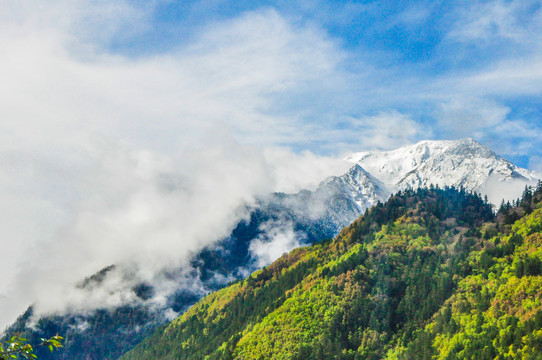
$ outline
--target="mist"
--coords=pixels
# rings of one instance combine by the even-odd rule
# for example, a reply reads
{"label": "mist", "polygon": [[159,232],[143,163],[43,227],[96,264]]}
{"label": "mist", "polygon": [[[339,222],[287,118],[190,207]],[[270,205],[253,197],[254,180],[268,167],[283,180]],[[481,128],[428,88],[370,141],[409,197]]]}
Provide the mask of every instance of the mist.
{"label": "mist", "polygon": [[513,179],[506,181],[499,180],[496,176],[492,175],[487,180],[481,188],[480,191],[488,197],[488,201],[494,205],[496,210],[497,210],[502,201],[508,202],[508,201],[512,202],[521,198],[521,197],[526,185],[535,186],[536,184],[536,180],[531,182],[530,184],[524,180],[518,179]]}
{"label": "mist", "polygon": [[[1,6],[18,21],[5,20],[0,40],[8,56],[0,59],[2,79],[0,150],[0,221],[4,259],[1,266],[4,281],[0,285],[0,329],[11,322],[31,303],[38,314],[91,310],[99,306],[115,306],[136,301],[132,288],[137,282],[153,280],[165,271],[178,268],[204,247],[228,235],[234,226],[248,215],[246,209],[256,198],[274,191],[295,192],[302,188],[314,188],[325,177],[342,173],[347,167],[338,154],[327,156],[293,150],[285,144],[304,138],[300,116],[305,110],[292,108],[288,115],[273,113],[276,103],[292,97],[309,97],[317,89],[328,91],[320,85],[322,78],[341,78],[336,54],[340,52],[332,41],[317,29],[291,24],[269,9],[205,27],[191,42],[168,53],[133,59],[100,51],[96,38],[86,39],[85,34],[99,33],[102,43],[129,24],[144,26],[145,10],[122,2],[112,11],[124,14],[117,28],[87,22],[98,8],[77,2],[45,9],[33,1],[27,1],[24,8]],[[110,265],[117,265],[101,286],[90,293],[77,285],[87,277]],[[174,285],[165,281],[156,301],[173,291]],[[116,21],[111,13],[101,21]]]}
{"label": "mist", "polygon": [[[312,186],[331,172],[341,172],[345,165],[341,160],[319,157],[312,154],[296,155],[285,149],[261,149],[251,146],[238,144],[225,133],[217,133],[201,140],[208,146],[186,152],[174,160],[149,151],[101,142],[96,145],[83,170],[73,175],[68,184],[76,196],[65,198],[67,207],[58,206],[64,214],[59,225],[43,238],[24,244],[28,249],[15,265],[12,281],[5,284],[3,302],[11,301],[14,306],[4,306],[4,321],[15,320],[9,314],[20,313],[29,303],[35,303],[36,314],[91,310],[98,307],[114,307],[137,300],[132,289],[138,282],[165,283],[156,279],[164,271],[173,270],[187,263],[196,252],[228,235],[237,223],[248,216],[247,206],[253,205],[256,199],[274,191],[287,190]],[[105,279],[101,285],[92,289],[77,287],[83,279],[112,264],[117,266]],[[157,292],[162,299],[183,283],[176,278],[176,284]]]}
{"label": "mist", "polygon": [[295,231],[291,222],[284,220],[268,221],[260,226],[261,234],[251,242],[249,250],[255,262],[255,267],[260,268],[268,265],[281,256],[302,245],[306,239],[306,235],[300,231]]}

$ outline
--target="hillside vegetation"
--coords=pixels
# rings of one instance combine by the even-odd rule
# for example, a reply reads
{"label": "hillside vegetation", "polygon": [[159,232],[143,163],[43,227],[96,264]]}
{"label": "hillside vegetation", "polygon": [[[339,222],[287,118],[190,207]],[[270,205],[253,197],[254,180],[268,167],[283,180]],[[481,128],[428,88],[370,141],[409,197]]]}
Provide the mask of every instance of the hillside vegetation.
{"label": "hillside vegetation", "polygon": [[[328,218],[329,212],[321,218],[311,220],[295,212],[288,203],[301,204],[319,204],[307,190],[294,195],[274,194],[265,202],[251,210],[249,219],[240,221],[229,236],[203,249],[192,258],[189,265],[175,270],[171,276],[175,276],[175,272],[189,274],[194,282],[200,283],[203,289],[184,286],[180,282],[177,290],[168,297],[163,307],[159,307],[152,300],[154,293],[153,284],[140,283],[132,288],[138,301],[114,308],[105,307],[90,311],[75,309],[62,314],[48,314],[34,318],[34,306],[30,306],[6,331],[5,336],[0,337],[0,341],[5,340],[16,334],[22,334],[34,344],[41,340],[61,333],[66,337],[62,351],[53,354],[38,348],[36,352],[41,360],[115,360],[152,333],[157,328],[169,320],[164,315],[166,308],[181,313],[203,297],[202,290],[211,291],[221,289],[227,285],[223,279],[240,279],[248,269],[255,270],[258,266],[250,251],[250,244],[266,231],[261,227],[267,223],[287,221],[291,223],[295,232],[307,235],[304,239],[307,243],[314,243],[338,233],[341,219],[335,221]],[[78,286],[92,290],[93,287],[99,287],[101,283],[116,266],[111,265],[83,280]],[[342,205],[341,213],[346,213],[348,219],[355,219],[355,214],[343,197],[339,196],[334,202]]]}
{"label": "hillside vegetation", "polygon": [[487,203],[477,195],[450,188],[437,188],[403,191],[371,209],[332,240],[295,250],[247,278],[206,297],[169,325],[162,328],[120,359],[126,360],[165,359],[492,359],[542,359],[542,190],[539,185],[534,192],[528,188],[520,203],[503,205],[496,217]]}

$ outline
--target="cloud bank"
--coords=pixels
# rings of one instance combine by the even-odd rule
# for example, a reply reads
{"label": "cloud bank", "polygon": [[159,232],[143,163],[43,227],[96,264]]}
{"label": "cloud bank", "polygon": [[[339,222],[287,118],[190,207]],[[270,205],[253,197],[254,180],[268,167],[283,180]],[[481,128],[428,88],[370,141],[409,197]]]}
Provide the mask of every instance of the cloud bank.
{"label": "cloud bank", "polygon": [[251,242],[249,249],[251,255],[255,260],[255,265],[257,269],[268,265],[284,254],[302,245],[306,239],[306,235],[300,232],[295,231],[291,222],[285,221],[270,221],[259,226],[262,233],[258,238]]}
{"label": "cloud bank", "polygon": [[[0,189],[5,196],[1,205],[4,254],[11,254],[2,265],[4,281],[0,288],[0,324],[11,321],[34,300],[38,313],[116,304],[134,300],[130,287],[137,281],[150,281],[163,269],[176,268],[198,250],[228,234],[240,219],[246,216],[243,206],[272,191],[295,191],[303,187],[313,187],[328,174],[342,171],[345,165],[339,160],[307,152],[296,154],[280,144],[299,140],[296,128],[302,125],[296,107],[281,115],[274,110],[284,99],[308,96],[318,88],[322,77],[336,77],[337,51],[332,41],[315,29],[290,24],[273,10],[257,12],[207,27],[194,41],[170,53],[135,59],[95,51],[95,45],[84,37],[103,27],[101,22],[73,32],[74,26],[107,15],[101,21],[108,24],[119,12],[124,15],[119,22],[98,31],[103,40],[129,25],[144,22],[145,9],[124,10],[128,3],[114,5],[67,3],[67,8],[40,6],[41,2],[26,2],[6,8],[20,18],[5,24],[0,40],[8,56],[0,58],[0,67],[4,85],[1,101]],[[114,263],[122,268],[90,296],[76,287],[82,279]],[[133,281],[121,280],[128,272]],[[55,23],[57,18],[73,21]]]}

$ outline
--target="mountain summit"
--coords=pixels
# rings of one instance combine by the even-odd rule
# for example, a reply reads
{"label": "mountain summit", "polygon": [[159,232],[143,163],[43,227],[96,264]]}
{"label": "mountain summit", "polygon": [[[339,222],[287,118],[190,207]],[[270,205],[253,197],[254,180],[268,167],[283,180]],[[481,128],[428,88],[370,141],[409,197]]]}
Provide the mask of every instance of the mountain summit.
{"label": "mountain summit", "polygon": [[474,140],[470,138],[457,140],[421,141],[415,144],[404,146],[395,150],[387,151],[374,151],[353,153],[345,159],[360,166],[368,173],[386,187],[387,192],[391,193],[409,188],[425,187],[430,185],[462,187],[469,190],[480,192],[489,196],[491,201],[500,202],[499,196],[491,194],[492,190],[500,184],[517,188],[516,193],[512,197],[518,197],[525,185],[533,184],[538,178],[534,172],[516,166]]}

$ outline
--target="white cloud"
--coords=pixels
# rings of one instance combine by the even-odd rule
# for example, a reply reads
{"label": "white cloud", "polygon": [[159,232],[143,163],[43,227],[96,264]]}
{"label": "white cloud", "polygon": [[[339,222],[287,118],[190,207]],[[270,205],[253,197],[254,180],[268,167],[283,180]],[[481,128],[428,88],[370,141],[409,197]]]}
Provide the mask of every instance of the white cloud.
{"label": "white cloud", "polygon": [[542,156],[531,156],[529,163],[529,168],[538,173],[539,178],[542,178]]}
{"label": "white cloud", "polygon": [[464,98],[458,97],[441,104],[436,115],[439,120],[439,124],[446,132],[455,137],[465,137],[469,136],[479,138],[484,136],[488,129],[496,126],[506,121],[507,116],[510,112],[509,108],[490,100],[471,98]]}
{"label": "white cloud", "polygon": [[251,242],[249,250],[256,263],[256,267],[260,268],[268,265],[285,253],[286,253],[297,247],[301,246],[305,240],[306,236],[302,233],[294,231],[292,223],[285,221],[270,221],[261,225],[260,230],[264,232],[257,238]]}
{"label": "white cloud", "polygon": [[415,121],[407,115],[394,110],[393,111],[381,112],[376,115],[357,118],[349,120],[354,129],[353,134],[359,137],[359,142],[365,149],[374,149],[385,150],[394,149],[401,146],[412,143],[421,137],[430,137],[430,129],[424,129]]}
{"label": "white cloud", "polygon": [[476,94],[483,94],[487,96],[520,96],[531,95],[540,96],[542,93],[542,55],[538,54],[529,55],[531,56],[500,60],[490,66],[471,75],[464,77],[458,85],[459,89]]}
{"label": "white cloud", "polygon": [[13,135],[11,143],[18,149],[23,145],[35,144],[37,148],[53,137],[60,141],[71,141],[78,145],[92,132],[104,133],[113,137],[145,142],[154,146],[176,146],[180,143],[193,140],[194,136],[181,136],[186,133],[201,134],[221,123],[232,128],[236,136],[248,142],[261,144],[291,143],[305,140],[303,115],[310,108],[303,102],[282,106],[287,101],[300,97],[314,96],[332,86],[334,78],[342,78],[337,66],[341,58],[340,51],[330,40],[316,30],[292,25],[272,11],[249,13],[242,17],[209,27],[192,42],[168,54],[134,60],[106,54],[80,59],[82,54],[67,50],[65,37],[55,29],[14,36],[10,33],[0,39],[7,54],[0,62],[4,83],[2,94],[4,100],[0,105],[4,115],[4,129]]}
{"label": "white cloud", "polygon": [[[502,181],[494,177],[490,176],[486,182],[483,186],[481,190],[483,193],[487,195],[489,202],[498,206],[503,200],[512,202],[517,199],[521,197],[523,191],[526,185],[524,181],[512,179],[507,181]],[[534,181],[531,185],[535,185]]]}
{"label": "white cloud", "polygon": [[[285,149],[262,150],[263,146],[306,141],[303,116],[305,109],[293,104],[286,113],[277,112],[275,104],[327,90],[323,79],[341,77],[336,67],[341,55],[332,41],[315,28],[293,25],[273,11],[254,12],[207,28],[190,43],[167,54],[131,59],[98,51],[98,43],[129,26],[145,26],[148,8],[123,11],[128,2],[102,7],[102,3],[65,2],[50,6],[28,0],[17,5],[3,4],[3,16],[13,15],[16,20],[3,22],[0,38],[6,56],[0,57],[0,74],[3,84],[0,90],[0,192],[4,198],[0,208],[3,252],[10,255],[0,266],[5,280],[0,286],[0,324],[7,324],[31,302],[38,301],[38,310],[45,312],[70,307],[91,307],[103,303],[103,295],[115,304],[134,300],[130,282],[121,283],[113,275],[101,290],[89,296],[73,287],[83,278],[110,264],[119,264],[119,275],[128,269],[138,279],[150,279],[160,274],[160,269],[179,265],[192,253],[227,234],[245,214],[242,205],[273,190],[293,191],[302,186],[314,186],[324,173],[336,173],[342,167],[335,160],[307,153],[296,155]],[[86,38],[103,26],[104,32],[92,39]],[[125,16],[116,24],[116,13]]]}
{"label": "white cloud", "polygon": [[474,1],[465,7],[461,7],[460,14],[460,19],[454,24],[454,28],[449,35],[454,38],[463,41],[479,41],[483,40],[488,41],[495,37],[499,37],[511,39],[520,39],[523,37],[522,28],[518,22],[518,13],[523,11],[534,3],[533,1],[499,1],[481,2]]}
{"label": "white cloud", "polygon": [[318,186],[321,181],[330,176],[336,176],[344,174],[351,166],[351,163],[341,160],[342,158],[327,157],[316,155],[308,151],[297,154],[287,149],[283,148],[270,147],[264,150],[264,154],[266,161],[273,165],[269,170],[269,176],[273,178],[275,182],[274,192],[294,193],[300,189],[306,189],[313,190]]}
{"label": "white cloud", "polygon": [[516,0],[508,1],[498,0],[496,1],[471,1],[458,7],[447,16],[452,26],[442,46],[443,56],[462,61],[466,65],[463,71],[453,71],[447,79],[449,89],[465,96],[473,94],[478,97],[496,96],[500,97],[532,95],[540,96],[542,89],[540,84],[542,57],[540,45],[542,41],[542,8],[539,0]]}
{"label": "white cloud", "polygon": [[[251,204],[257,196],[263,196],[274,190],[298,190],[299,186],[311,184],[343,165],[342,161],[319,157],[311,154],[295,155],[283,149],[260,150],[251,146],[239,145],[224,132],[205,140],[206,145],[174,159],[143,149],[137,149],[106,142],[97,142],[86,160],[85,165],[62,181],[72,188],[73,196],[66,198],[60,189],[57,201],[47,204],[53,211],[60,211],[63,216],[47,232],[39,226],[29,234],[14,234],[17,241],[2,244],[15,253],[14,262],[24,254],[24,259],[17,274],[6,268],[5,273],[14,276],[14,282],[5,283],[7,300],[16,299],[15,309],[21,312],[27,303],[37,299],[37,313],[75,309],[91,309],[96,306],[112,306],[136,300],[132,288],[139,280],[159,285],[157,292],[162,299],[177,286],[188,282],[176,277],[171,285],[162,276],[162,270],[173,269],[184,263],[196,251],[228,234],[239,220],[247,216],[244,204]],[[111,264],[118,265],[101,286],[91,291],[74,287],[84,278]],[[15,226],[25,225],[32,221],[40,223],[38,214],[26,214]],[[18,314],[11,306],[3,311]],[[8,202],[4,211],[7,215],[11,209]],[[56,214],[52,213],[45,218],[49,220]],[[43,194],[34,194],[38,201]],[[219,138],[220,142],[208,144]]]}
{"label": "white cloud", "polygon": [[52,2],[46,2],[38,0],[21,0],[16,2],[1,2],[0,7],[0,18],[3,30],[11,31],[16,35],[23,33],[55,32],[66,41],[71,48],[79,50],[89,50],[105,46],[114,39],[118,40],[132,38],[150,27],[149,22],[154,9],[162,0],[154,0],[142,2],[135,2],[127,0],[120,0],[113,2],[102,0],[59,0]]}
{"label": "white cloud", "polygon": [[536,124],[520,119],[510,118],[511,109],[501,103],[487,99],[472,97],[456,97],[449,101],[440,104],[435,114],[441,133],[451,137],[472,137],[477,139],[501,154],[512,155],[519,155],[531,152],[533,145],[538,139],[539,130]]}

